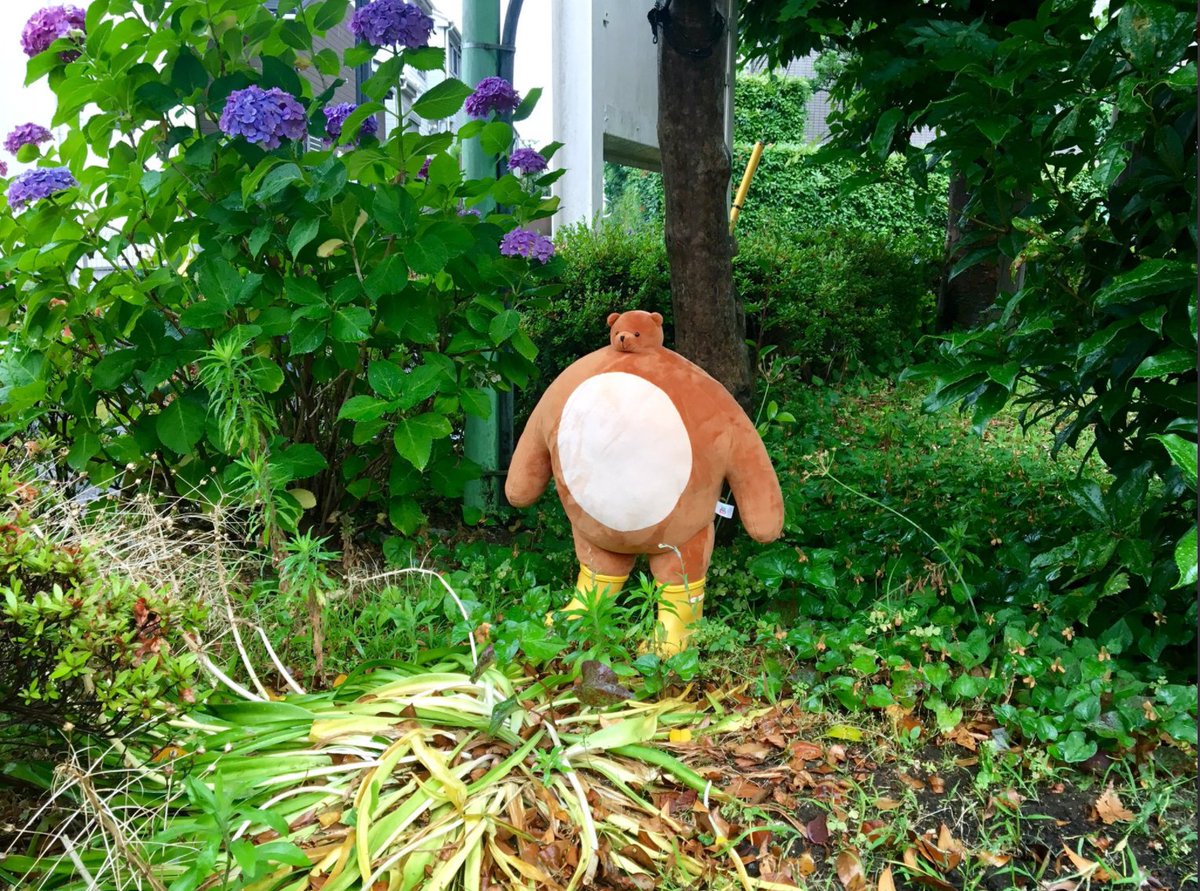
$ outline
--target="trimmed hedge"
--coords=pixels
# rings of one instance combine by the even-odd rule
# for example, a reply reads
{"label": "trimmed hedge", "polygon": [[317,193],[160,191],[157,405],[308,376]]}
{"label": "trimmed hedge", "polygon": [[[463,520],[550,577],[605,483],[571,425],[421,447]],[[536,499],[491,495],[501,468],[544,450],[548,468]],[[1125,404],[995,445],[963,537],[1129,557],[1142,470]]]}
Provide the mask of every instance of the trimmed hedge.
{"label": "trimmed hedge", "polygon": [[[760,348],[774,344],[784,356],[793,358],[801,375],[838,376],[859,363],[881,370],[894,370],[909,359],[919,334],[931,322],[939,256],[917,237],[896,238],[856,231],[783,232],[774,229],[745,232],[734,260],[735,287],[746,305],[748,337]],[[542,311],[525,314],[524,328],[537,345],[540,382],[518,393],[518,415],[526,415],[538,393],[569,363],[607,343],[606,316],[611,312],[640,308],[664,313],[667,345],[674,343],[668,266],[662,234],[648,227],[630,230],[604,224],[596,228],[572,227],[559,234],[563,292],[547,300]]]}

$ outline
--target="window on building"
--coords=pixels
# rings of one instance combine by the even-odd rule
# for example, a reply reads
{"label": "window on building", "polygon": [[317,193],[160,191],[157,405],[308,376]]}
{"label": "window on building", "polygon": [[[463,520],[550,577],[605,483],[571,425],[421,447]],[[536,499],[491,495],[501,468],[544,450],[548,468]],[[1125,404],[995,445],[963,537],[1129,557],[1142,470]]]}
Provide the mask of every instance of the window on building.
{"label": "window on building", "polygon": [[452,42],[449,47],[447,55],[447,69],[450,76],[456,78],[460,77],[461,67],[461,45],[456,42]]}

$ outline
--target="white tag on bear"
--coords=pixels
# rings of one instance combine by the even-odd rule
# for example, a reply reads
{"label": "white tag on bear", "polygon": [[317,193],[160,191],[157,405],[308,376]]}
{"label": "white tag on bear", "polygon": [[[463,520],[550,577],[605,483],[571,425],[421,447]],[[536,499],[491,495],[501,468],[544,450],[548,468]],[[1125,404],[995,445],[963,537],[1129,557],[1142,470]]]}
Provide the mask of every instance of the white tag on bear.
{"label": "white tag on bear", "polygon": [[734,505],[720,501],[716,505],[715,513],[724,518],[732,518],[734,515]]}

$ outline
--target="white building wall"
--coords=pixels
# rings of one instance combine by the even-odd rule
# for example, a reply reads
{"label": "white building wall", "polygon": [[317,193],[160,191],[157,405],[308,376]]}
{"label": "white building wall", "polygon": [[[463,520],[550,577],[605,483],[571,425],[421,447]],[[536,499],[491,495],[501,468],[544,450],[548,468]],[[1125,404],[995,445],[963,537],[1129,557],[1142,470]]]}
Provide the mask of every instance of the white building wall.
{"label": "white building wall", "polygon": [[565,145],[555,156],[555,167],[565,167],[568,172],[554,186],[562,206],[554,221],[555,228],[581,221],[591,222],[603,208],[603,164],[605,160],[655,170],[660,166],[657,136],[657,47],[652,43],[644,0],[574,0],[552,4],[553,137]]}

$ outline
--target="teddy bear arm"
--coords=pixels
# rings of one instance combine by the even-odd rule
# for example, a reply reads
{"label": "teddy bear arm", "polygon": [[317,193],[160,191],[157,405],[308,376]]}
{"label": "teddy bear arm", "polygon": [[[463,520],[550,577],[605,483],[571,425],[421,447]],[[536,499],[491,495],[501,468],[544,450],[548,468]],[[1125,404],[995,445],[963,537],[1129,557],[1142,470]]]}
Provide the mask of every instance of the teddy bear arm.
{"label": "teddy bear arm", "polygon": [[541,413],[536,408],[514,450],[505,484],[505,495],[510,504],[519,508],[526,507],[534,503],[546,489],[552,474],[551,453],[541,429]]}
{"label": "teddy bear arm", "polygon": [[784,511],[782,495],[777,476],[761,439],[752,426],[745,430],[739,429],[730,456],[730,465],[726,475],[743,524],[753,540],[766,543],[776,540],[782,533]]}

